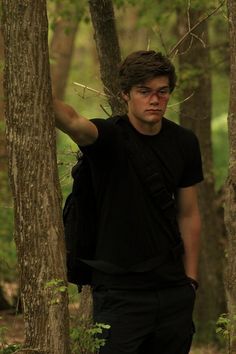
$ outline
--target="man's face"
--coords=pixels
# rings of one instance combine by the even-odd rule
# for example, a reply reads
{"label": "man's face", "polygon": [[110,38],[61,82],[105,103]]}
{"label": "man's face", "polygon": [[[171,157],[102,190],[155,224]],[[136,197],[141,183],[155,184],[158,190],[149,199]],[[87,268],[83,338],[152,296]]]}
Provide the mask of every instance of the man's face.
{"label": "man's face", "polygon": [[128,113],[129,119],[132,125],[139,131],[144,134],[150,134],[150,135],[158,133],[161,127],[161,122],[162,118],[165,113],[168,102],[170,97],[169,86],[169,80],[167,76],[160,76],[149,80],[142,84],[136,85],[138,86],[133,86],[129,93],[130,94],[124,94],[123,96],[126,101],[128,105]]}

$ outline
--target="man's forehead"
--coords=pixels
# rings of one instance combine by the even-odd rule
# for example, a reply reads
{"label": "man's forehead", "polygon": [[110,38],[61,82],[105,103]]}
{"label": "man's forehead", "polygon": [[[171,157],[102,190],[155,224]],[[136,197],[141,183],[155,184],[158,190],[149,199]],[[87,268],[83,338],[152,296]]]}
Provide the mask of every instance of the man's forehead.
{"label": "man's forehead", "polygon": [[169,78],[166,76],[161,76],[150,79],[144,82],[140,83],[134,86],[141,88],[142,87],[148,87],[153,88],[158,87],[156,88],[163,87],[168,87],[169,85]]}

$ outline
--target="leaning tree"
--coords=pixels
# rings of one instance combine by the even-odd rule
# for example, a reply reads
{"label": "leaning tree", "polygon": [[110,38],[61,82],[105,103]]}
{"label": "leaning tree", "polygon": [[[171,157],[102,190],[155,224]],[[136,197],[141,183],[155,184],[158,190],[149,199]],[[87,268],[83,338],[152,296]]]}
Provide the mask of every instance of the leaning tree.
{"label": "leaning tree", "polygon": [[230,352],[231,354],[236,353],[236,256],[235,258],[236,250],[236,171],[236,4],[235,0],[227,0],[228,12],[229,28],[230,50],[230,102],[228,116],[229,146],[229,163],[228,178],[225,187],[226,194],[225,199],[225,220],[227,231],[227,238],[228,242],[227,253],[226,293],[229,317],[229,324]]}
{"label": "leaning tree", "polygon": [[6,104],[6,133],[9,157],[10,179],[14,201],[15,227],[15,235],[20,275],[22,301],[24,313],[25,331],[25,346],[24,353],[37,352],[55,354],[69,354],[69,324],[68,305],[63,228],[61,216],[61,196],[57,171],[55,129],[49,69],[48,46],[48,30],[46,6],[46,0],[2,0],[3,14],[3,32],[5,44],[5,73],[4,80]]}

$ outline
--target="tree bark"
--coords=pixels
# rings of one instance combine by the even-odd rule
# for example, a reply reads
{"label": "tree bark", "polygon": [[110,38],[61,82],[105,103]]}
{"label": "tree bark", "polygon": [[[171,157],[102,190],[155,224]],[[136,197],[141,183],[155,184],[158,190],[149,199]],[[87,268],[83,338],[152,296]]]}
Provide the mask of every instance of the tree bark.
{"label": "tree bark", "polygon": [[[199,139],[201,149],[204,174],[204,182],[199,185],[199,204],[202,222],[202,233],[200,265],[199,274],[200,286],[197,298],[195,313],[196,322],[198,326],[198,337],[201,342],[215,340],[215,323],[221,313],[225,312],[225,295],[223,279],[224,257],[223,243],[222,243],[224,232],[222,228],[223,222],[220,223],[216,202],[215,184],[213,170],[213,158],[211,132],[211,109],[212,103],[211,96],[212,92],[211,81],[210,59],[208,33],[208,24],[204,21],[194,32],[194,37],[185,42],[180,49],[179,61],[181,82],[179,86],[184,88],[181,92],[181,100],[189,98],[180,105],[180,124],[194,131]],[[186,16],[182,13],[179,17],[179,33],[180,37],[188,30]],[[190,18],[193,24],[199,19],[202,14],[202,10],[190,10]]]}
{"label": "tree bark", "polygon": [[51,74],[52,82],[54,93],[56,97],[62,100],[64,96],[72,58],[74,46],[80,18],[73,15],[76,10],[72,4],[68,10],[71,15],[71,19],[61,17],[60,14],[64,5],[59,2],[56,7],[55,11],[59,14],[53,34],[50,47],[50,56],[52,60],[51,67]]}
{"label": "tree bark", "polygon": [[4,80],[6,103],[7,140],[9,155],[9,165],[11,185],[14,199],[15,225],[15,239],[20,270],[22,299],[24,314],[26,340],[24,353],[32,353],[32,350],[39,353],[64,354],[69,354],[69,326],[68,303],[63,228],[61,216],[61,196],[57,171],[54,116],[53,111],[49,69],[48,47],[47,42],[48,27],[45,0],[3,0],[3,30],[5,45],[5,73]]}
{"label": "tree bark", "polygon": [[112,1],[110,0],[89,0],[89,6],[93,25],[95,33],[95,38],[100,67],[101,79],[104,86],[104,91],[107,95],[109,104],[113,115],[120,114],[124,114],[126,111],[126,106],[120,95],[118,72],[118,68],[121,61],[121,57],[120,50],[116,28],[114,11]]}
{"label": "tree bark", "polygon": [[229,28],[230,54],[230,101],[228,117],[229,143],[229,163],[228,178],[225,187],[226,192],[225,205],[225,220],[227,232],[227,238],[228,242],[227,249],[227,262],[226,285],[227,301],[229,317],[231,326],[230,327],[230,354],[236,353],[236,318],[235,320],[236,312],[236,256],[235,258],[236,250],[236,217],[235,219],[236,211],[236,4],[234,0],[228,0],[227,3],[228,10]]}

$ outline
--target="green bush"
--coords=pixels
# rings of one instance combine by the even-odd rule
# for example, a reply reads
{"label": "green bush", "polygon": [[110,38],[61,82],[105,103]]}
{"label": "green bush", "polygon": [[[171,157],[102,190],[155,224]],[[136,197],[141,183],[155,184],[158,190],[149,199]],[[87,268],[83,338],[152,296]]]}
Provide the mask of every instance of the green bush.
{"label": "green bush", "polygon": [[105,346],[105,340],[100,337],[103,331],[109,329],[111,325],[99,323],[91,324],[91,322],[84,320],[77,324],[77,326],[72,328],[70,333],[71,343],[71,347],[72,353],[79,354],[85,354],[89,352],[91,354],[96,354],[101,346]]}

